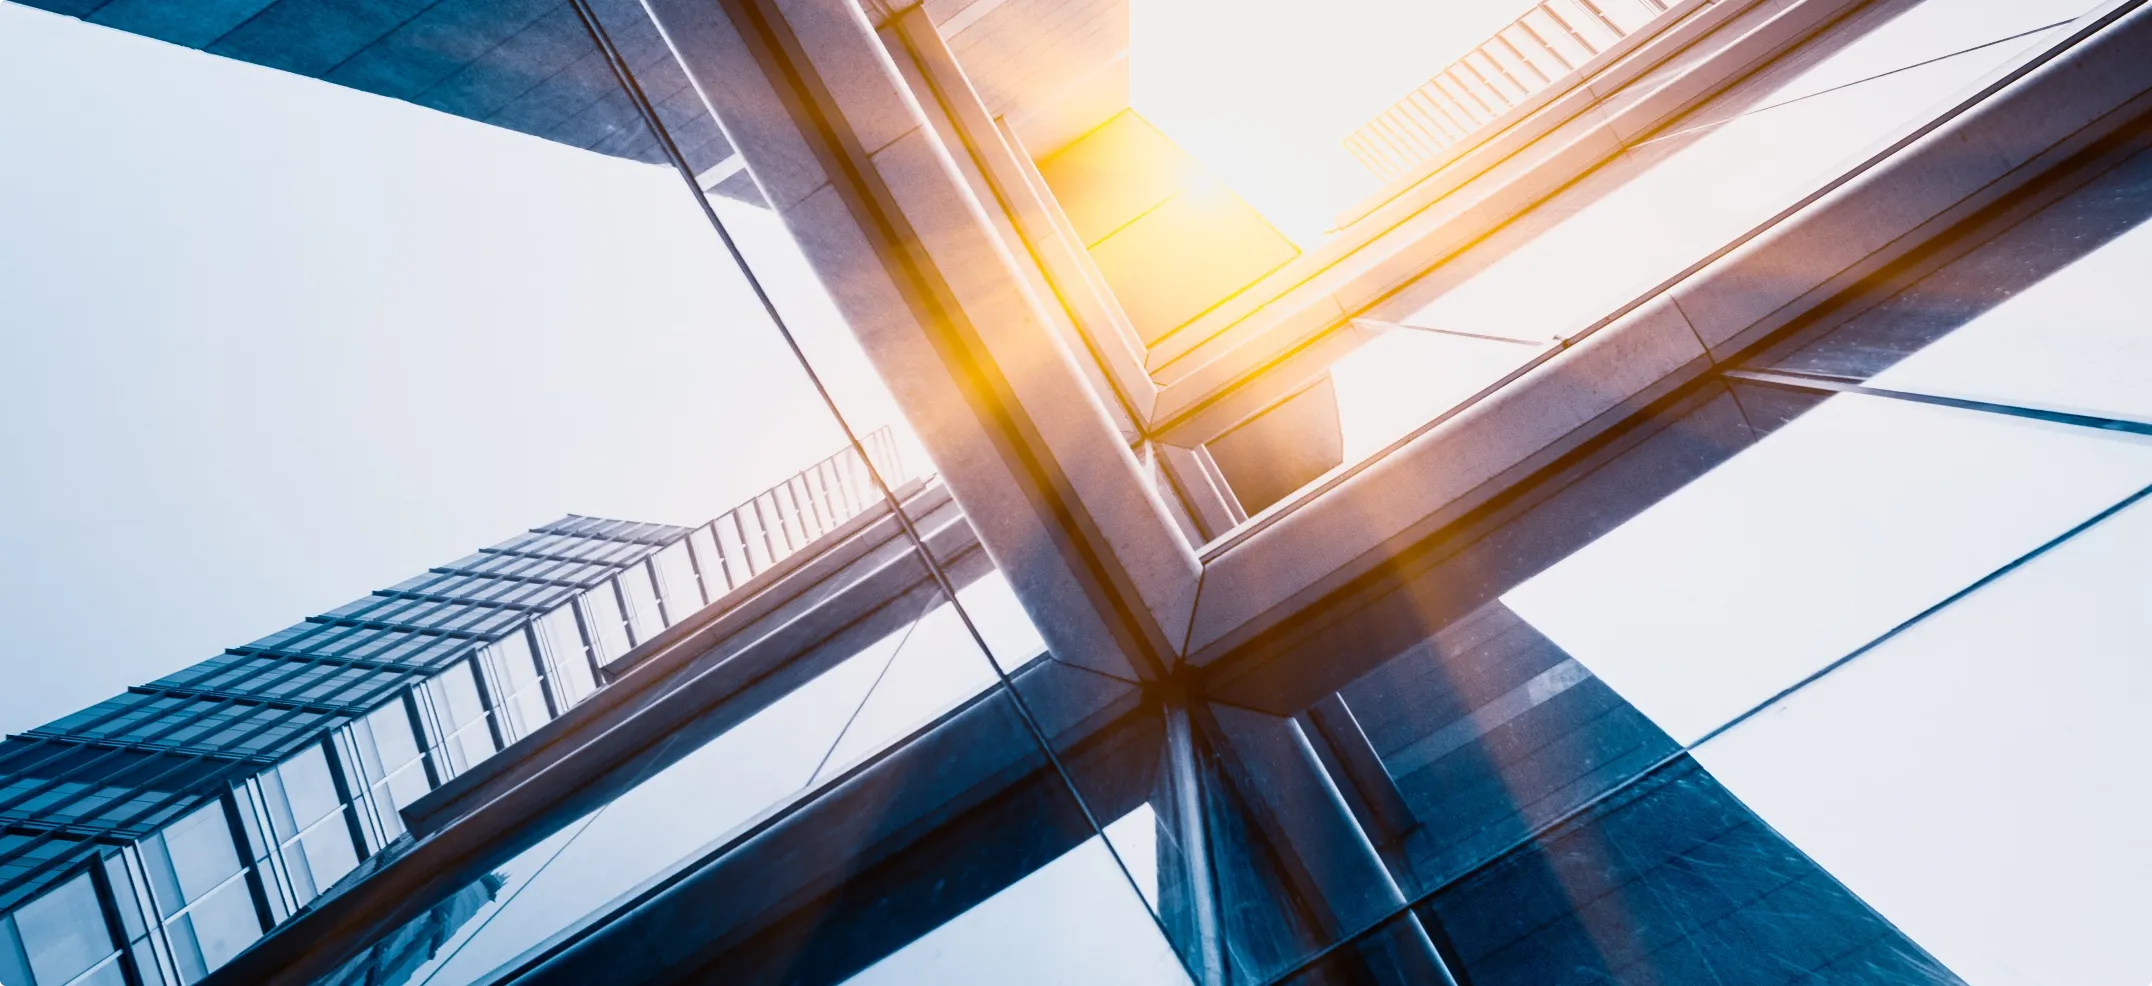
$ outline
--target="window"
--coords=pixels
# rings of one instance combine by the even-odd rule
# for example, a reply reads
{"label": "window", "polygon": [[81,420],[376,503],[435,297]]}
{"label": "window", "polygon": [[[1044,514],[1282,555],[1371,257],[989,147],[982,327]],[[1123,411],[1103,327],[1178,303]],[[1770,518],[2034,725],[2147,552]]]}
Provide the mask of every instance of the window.
{"label": "window", "polygon": [[[845,981],[848,986],[897,986],[916,983],[1023,983],[1050,986],[1104,983],[1174,986],[1191,982],[1186,970],[1145,909],[1145,902],[1117,868],[1102,838],[1094,837]],[[1138,821],[1149,825],[1148,810]]]}
{"label": "window", "polygon": [[527,734],[551,719],[552,713],[548,705],[539,665],[530,645],[529,630],[520,626],[481,651],[479,661],[500,700],[496,703],[503,713],[505,737],[511,740]]}
{"label": "window", "polygon": [[563,710],[579,702],[595,688],[590,655],[573,606],[562,606],[540,617],[533,625],[533,631],[550,672],[556,701]]}
{"label": "window", "polygon": [[[17,909],[11,919],[26,957],[31,983],[41,986],[78,982],[75,977],[101,965],[99,973],[78,981],[85,983],[117,986],[124,982],[118,967],[118,952],[100,906],[91,876],[85,872]],[[0,939],[0,951],[14,944]],[[0,959],[0,969],[8,963]]]}
{"label": "window", "polygon": [[625,604],[633,643],[639,644],[652,638],[665,627],[667,621],[660,607],[651,567],[645,563],[639,562],[630,566],[619,575],[618,581]]}
{"label": "window", "polygon": [[577,598],[576,602],[586,630],[593,644],[593,651],[601,666],[609,664],[624,654],[633,646],[627,635],[615,582],[608,580]]}
{"label": "window", "polygon": [[263,925],[244,872],[221,799],[196,811],[140,843],[155,897],[184,980],[190,983],[204,977],[261,936]]}
{"label": "window", "polygon": [[425,705],[443,736],[435,751],[437,771],[450,778],[497,752],[492,721],[482,696],[475,666],[472,661],[462,661],[423,685],[421,691],[427,698]]}
{"label": "window", "polygon": [[314,744],[263,776],[272,826],[297,903],[303,905],[356,867],[359,852],[332,771],[332,765],[323,746]]}
{"label": "window", "polygon": [[354,724],[354,736],[369,780],[378,821],[384,838],[393,838],[404,831],[399,811],[432,789],[418,739],[412,728],[407,697],[400,698]]}
{"label": "window", "polygon": [[656,575],[664,608],[664,618],[668,625],[679,622],[702,608],[707,603],[698,584],[694,561],[690,556],[688,540],[684,539],[657,552],[649,562]]}

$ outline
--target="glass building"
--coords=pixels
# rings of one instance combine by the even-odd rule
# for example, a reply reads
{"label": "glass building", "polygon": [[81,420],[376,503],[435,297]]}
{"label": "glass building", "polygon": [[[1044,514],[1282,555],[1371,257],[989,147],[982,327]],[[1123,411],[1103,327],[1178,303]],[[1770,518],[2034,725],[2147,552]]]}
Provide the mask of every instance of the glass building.
{"label": "glass building", "polygon": [[[0,747],[5,809],[5,917],[0,919],[0,983],[182,983],[199,981],[405,835],[402,811],[575,707],[689,617],[795,565],[792,557],[848,530],[877,499],[866,461],[848,449],[695,529],[570,515],[6,741]],[[499,892],[506,877],[489,873],[430,907],[424,916],[368,949],[336,983],[403,982]],[[897,453],[884,432],[869,436],[876,472],[902,482]]]}
{"label": "glass building", "polygon": [[[838,336],[788,298],[758,299],[848,436],[887,398],[901,419],[773,499],[692,530],[570,518],[6,742],[0,982],[237,984],[954,983],[2141,986],[2152,979],[2147,703],[2152,703],[2152,330],[2139,303],[2152,234],[2152,12],[2139,0],[1559,0],[1508,5],[1453,46],[1414,14],[1188,7],[1184,24],[1142,0],[569,0],[565,3],[80,0],[53,11],[677,172],[681,199],[751,276],[793,264],[820,280]],[[888,450],[917,441],[932,475],[910,480]]]}

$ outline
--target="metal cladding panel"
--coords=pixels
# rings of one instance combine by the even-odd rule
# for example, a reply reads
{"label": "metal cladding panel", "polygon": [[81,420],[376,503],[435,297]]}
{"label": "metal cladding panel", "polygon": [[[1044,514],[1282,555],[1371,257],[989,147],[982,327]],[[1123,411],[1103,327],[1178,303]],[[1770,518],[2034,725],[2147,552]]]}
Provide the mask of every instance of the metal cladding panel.
{"label": "metal cladding panel", "polygon": [[[32,6],[124,31],[405,101],[611,156],[664,165],[665,158],[569,3],[554,0],[370,0],[361,4],[342,0],[26,0]],[[595,7],[682,148],[694,148],[689,167],[702,171],[733,155],[707,110],[685,81],[660,37],[636,4],[627,0],[594,0]]]}

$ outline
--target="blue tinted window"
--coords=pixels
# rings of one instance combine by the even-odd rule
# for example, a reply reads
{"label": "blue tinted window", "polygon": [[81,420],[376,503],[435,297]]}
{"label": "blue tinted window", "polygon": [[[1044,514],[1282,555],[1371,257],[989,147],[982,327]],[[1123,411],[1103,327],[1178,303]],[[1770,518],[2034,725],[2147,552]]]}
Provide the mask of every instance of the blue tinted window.
{"label": "blue tinted window", "polygon": [[158,843],[161,867],[153,865],[153,874],[162,886],[159,904],[169,914],[218,886],[240,870],[240,860],[221,803],[213,802],[168,827],[152,840]]}
{"label": "blue tinted window", "polygon": [[167,925],[174,952],[184,979],[191,983],[224,964],[259,937],[263,929],[245,880],[234,879],[208,894]]}
{"label": "blue tinted window", "polygon": [[278,766],[277,770],[297,827],[303,829],[337,809],[340,804],[325,751],[318,745],[312,745]]}
{"label": "blue tinted window", "polygon": [[1116,866],[1103,841],[1094,837],[845,981],[850,986],[892,986],[921,983],[1130,984],[1134,986],[1176,986],[1190,982],[1187,972],[1147,911],[1145,903]]}
{"label": "blue tinted window", "polygon": [[115,948],[90,876],[84,873],[17,909],[13,918],[37,984],[62,984],[77,976],[114,952]]}
{"label": "blue tinted window", "polygon": [[30,983],[30,977],[26,957],[23,953],[12,915],[0,915],[0,982]]}

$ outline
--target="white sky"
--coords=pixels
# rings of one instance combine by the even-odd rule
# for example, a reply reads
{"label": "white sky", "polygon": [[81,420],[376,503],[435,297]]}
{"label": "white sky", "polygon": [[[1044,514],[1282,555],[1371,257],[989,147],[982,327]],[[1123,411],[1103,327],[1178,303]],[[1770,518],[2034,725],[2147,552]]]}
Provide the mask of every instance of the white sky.
{"label": "white sky", "polygon": [[1382,184],[1343,148],[1343,139],[1532,7],[1531,0],[1334,0],[1313,7],[1299,0],[1134,0],[1131,4],[1131,98],[1135,108],[1304,249],[1317,243],[1337,216]]}
{"label": "white sky", "polygon": [[[0,731],[21,731],[568,512],[681,522],[706,519],[838,447],[840,439],[675,175],[358,92],[0,2],[0,462],[0,632]],[[737,207],[761,270],[828,351],[846,348],[827,301],[766,212]],[[836,374],[872,409],[887,405],[851,349]]]}

